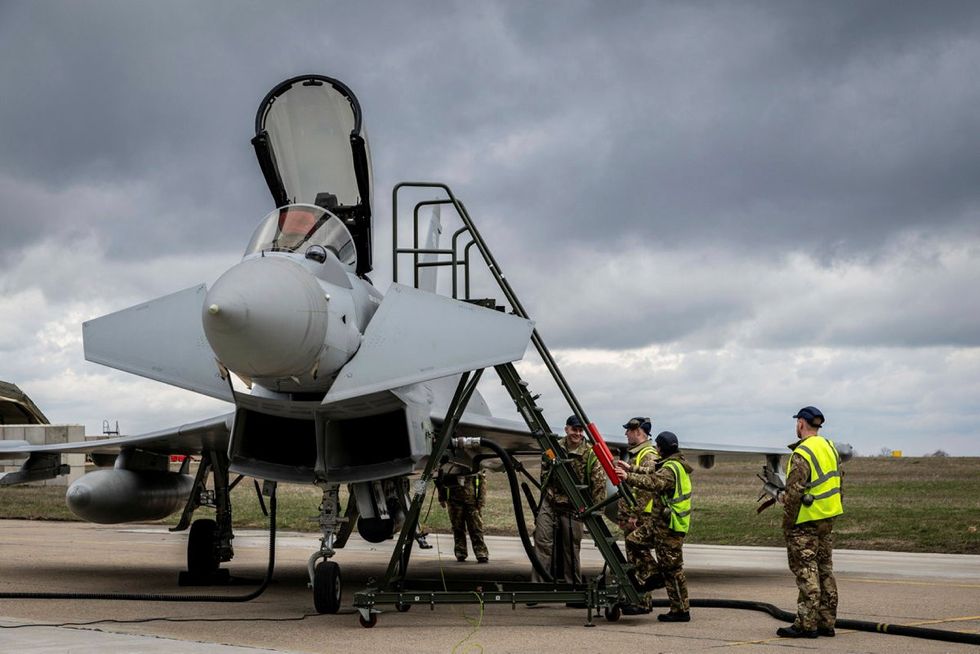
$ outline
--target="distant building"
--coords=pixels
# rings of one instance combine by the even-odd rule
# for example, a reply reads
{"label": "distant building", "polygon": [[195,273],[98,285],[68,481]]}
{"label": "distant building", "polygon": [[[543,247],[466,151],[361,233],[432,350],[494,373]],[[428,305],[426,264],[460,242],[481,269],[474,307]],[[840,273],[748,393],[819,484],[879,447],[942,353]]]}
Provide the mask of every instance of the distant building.
{"label": "distant building", "polygon": [[[36,445],[54,443],[76,442],[85,440],[84,427],[80,425],[51,425],[48,419],[32,400],[20,389],[12,383],[0,381],[0,440],[25,441]],[[85,454],[61,454],[62,463],[70,465],[71,473],[57,478],[30,483],[40,485],[67,485],[79,478],[85,471]],[[26,460],[27,456],[0,458],[0,475],[17,472]]]}
{"label": "distant building", "polygon": [[43,413],[24,392],[15,385],[11,383],[0,381],[0,425],[7,425],[11,424],[24,425],[51,424]]}

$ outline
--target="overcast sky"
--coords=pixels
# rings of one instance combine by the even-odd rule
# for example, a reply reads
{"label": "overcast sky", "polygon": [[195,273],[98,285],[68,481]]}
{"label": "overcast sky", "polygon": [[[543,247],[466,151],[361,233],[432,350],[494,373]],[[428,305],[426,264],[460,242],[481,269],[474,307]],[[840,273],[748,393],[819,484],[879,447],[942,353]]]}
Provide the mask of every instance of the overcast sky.
{"label": "overcast sky", "polygon": [[[590,416],[610,433],[632,415],[648,415],[682,439],[777,446],[792,441],[795,410],[812,403],[827,414],[826,434],[870,455],[887,446],[916,456],[941,448],[952,454],[980,456],[980,5],[974,2],[390,2],[0,2],[0,379],[19,384],[54,422],[79,422],[99,434],[103,419],[118,420],[124,433],[148,431],[226,411],[227,405],[83,361],[80,322],[202,282],[209,283],[238,260],[257,222],[273,207],[250,146],[258,102],[279,81],[309,71],[343,79],[360,98],[375,160],[375,283],[383,289],[390,279],[390,188],[405,179],[444,180],[463,198]],[[538,364],[522,366],[557,425],[567,413]],[[491,402],[507,416],[508,404],[490,387]]]}

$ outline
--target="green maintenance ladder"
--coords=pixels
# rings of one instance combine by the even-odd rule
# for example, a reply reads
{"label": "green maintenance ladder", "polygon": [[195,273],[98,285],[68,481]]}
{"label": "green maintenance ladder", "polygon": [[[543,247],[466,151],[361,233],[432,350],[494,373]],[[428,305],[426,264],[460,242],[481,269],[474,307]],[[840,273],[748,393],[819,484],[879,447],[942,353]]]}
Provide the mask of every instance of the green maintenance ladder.
{"label": "green maintenance ladder", "polygon": [[[462,375],[421,477],[413,485],[409,509],[384,577],[355,595],[353,603],[363,627],[374,627],[379,613],[378,605],[393,604],[398,611],[407,611],[415,604],[509,604],[514,608],[523,603],[581,603],[588,609],[586,626],[592,626],[593,613],[601,608],[607,620],[619,620],[622,606],[639,604],[642,595],[632,581],[631,568],[603,519],[603,509],[622,498],[631,506],[636,503],[628,484],[619,483],[612,466],[612,456],[594,424],[590,423],[550,352],[535,329],[532,333],[531,340],[573,412],[587,428],[587,438],[610,479],[619,486],[617,492],[599,503],[590,506],[582,492],[588,487],[574,474],[540,408],[512,363],[499,365],[494,368],[541,451],[552,459],[551,473],[577,510],[576,515],[583,523],[605,562],[603,573],[578,587],[562,582],[469,582],[465,587],[449,589],[449,584],[407,579],[407,570],[423,504],[442,457],[453,443],[458,447],[480,447],[478,439],[454,438],[460,419],[484,371],[476,370]],[[476,302],[470,296],[470,247],[476,246],[493,277],[516,315],[529,318],[463,205],[445,184],[407,182],[396,185],[393,192],[394,281],[398,281],[398,255],[413,255],[415,268],[414,282],[417,287],[420,267],[452,266],[453,298]],[[452,205],[464,225],[453,234],[451,249],[419,248],[419,208],[436,204]],[[398,248],[398,192],[405,187],[437,189],[445,192],[449,199],[418,202],[414,210],[414,248]],[[420,261],[420,254],[450,255],[449,261]],[[459,298],[458,269],[464,269],[464,296]],[[460,246],[460,236],[469,236],[471,240],[464,246]]]}

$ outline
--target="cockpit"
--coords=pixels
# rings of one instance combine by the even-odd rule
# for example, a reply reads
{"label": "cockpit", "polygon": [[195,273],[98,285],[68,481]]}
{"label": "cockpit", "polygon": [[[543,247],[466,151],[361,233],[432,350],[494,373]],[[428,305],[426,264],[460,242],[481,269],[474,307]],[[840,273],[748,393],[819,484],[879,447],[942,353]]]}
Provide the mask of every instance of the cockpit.
{"label": "cockpit", "polygon": [[352,272],[357,268],[357,255],[354,241],[348,229],[338,217],[318,206],[303,204],[292,204],[274,210],[265,217],[255,231],[245,253],[245,256],[262,252],[285,252],[305,254],[312,249],[320,248],[333,253],[340,262]]}
{"label": "cockpit", "polygon": [[341,221],[347,235],[353,242],[356,274],[363,275],[371,270],[371,204],[372,186],[370,153],[358,101],[349,88],[338,80],[318,75],[305,75],[285,81],[273,88],[261,103],[256,118],[256,134],[252,141],[262,171],[277,206],[284,207],[283,224],[267,225],[258,250],[292,251],[315,243],[323,216],[311,211],[308,207],[320,207]]}

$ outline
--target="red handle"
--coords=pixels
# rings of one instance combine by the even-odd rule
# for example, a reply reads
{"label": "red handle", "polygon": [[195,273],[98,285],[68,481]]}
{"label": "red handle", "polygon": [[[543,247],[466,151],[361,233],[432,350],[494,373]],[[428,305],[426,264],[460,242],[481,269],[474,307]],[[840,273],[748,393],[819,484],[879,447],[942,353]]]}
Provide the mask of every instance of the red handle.
{"label": "red handle", "polygon": [[613,464],[614,458],[611,452],[597,428],[595,424],[590,422],[588,425],[588,429],[593,439],[592,449],[606,473],[608,478],[615,486],[619,486],[621,482]]}

